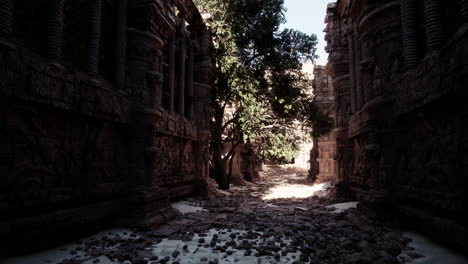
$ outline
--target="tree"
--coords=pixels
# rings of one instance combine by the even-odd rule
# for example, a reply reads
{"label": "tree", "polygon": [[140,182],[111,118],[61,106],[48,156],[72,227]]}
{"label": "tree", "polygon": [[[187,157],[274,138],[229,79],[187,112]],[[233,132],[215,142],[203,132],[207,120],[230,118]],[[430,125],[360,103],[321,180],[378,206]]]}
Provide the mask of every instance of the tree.
{"label": "tree", "polygon": [[283,0],[196,0],[195,2],[201,11],[211,15],[207,22],[211,29],[214,42],[214,50],[217,61],[215,86],[212,101],[213,112],[211,150],[213,157],[214,177],[221,189],[228,189],[232,165],[232,157],[241,145],[261,136],[269,151],[263,158],[274,160],[288,159],[297,145],[296,136],[289,132],[293,124],[303,124],[316,134],[326,133],[331,127],[331,120],[322,116],[312,102],[312,98],[305,91],[309,85],[302,71],[302,64],[307,61],[312,61],[315,55],[317,41],[315,35],[308,35],[292,29],[279,30],[280,25],[285,22]]}

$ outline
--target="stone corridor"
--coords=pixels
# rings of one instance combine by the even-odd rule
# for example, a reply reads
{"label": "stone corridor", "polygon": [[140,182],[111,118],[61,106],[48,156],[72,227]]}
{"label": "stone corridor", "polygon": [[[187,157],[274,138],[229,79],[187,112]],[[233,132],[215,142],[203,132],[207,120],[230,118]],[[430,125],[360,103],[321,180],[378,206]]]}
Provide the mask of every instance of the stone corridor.
{"label": "stone corridor", "polygon": [[[262,163],[275,162],[259,155],[267,125],[247,141],[241,129],[231,129],[228,121],[222,127],[225,133],[213,129],[214,106],[220,86],[219,65],[224,59],[216,51],[220,38],[215,34],[212,14],[192,0],[0,0],[0,264],[85,263],[139,264],[172,263],[252,263],[389,264],[396,263],[465,264],[467,260],[418,235],[416,230],[468,257],[468,109],[466,105],[468,78],[468,0],[336,0],[323,9],[327,62],[314,67],[314,80],[300,91],[312,95],[317,110],[305,106],[307,115],[322,112],[335,121],[333,132],[312,141],[316,143],[310,154],[309,171],[289,166],[267,166],[257,175]],[[270,93],[276,82],[272,63],[262,74],[253,71],[245,76],[265,76],[254,82]],[[242,106],[233,95],[234,101],[225,100],[219,120],[224,121],[230,104]],[[217,190],[217,184],[225,190],[224,173],[232,184],[253,181],[226,191]],[[219,144],[228,133],[241,145],[237,154],[235,143]],[[239,115],[238,127],[255,119]],[[270,101],[263,118],[268,119],[273,106]],[[229,172],[223,160],[231,153]],[[249,47],[234,53],[252,53]]]}
{"label": "stone corridor", "polygon": [[[341,263],[373,263],[377,264],[406,263],[443,263],[427,261],[438,256],[423,255],[425,243],[414,244],[410,237],[421,242],[422,238],[410,233],[403,233],[391,222],[377,219],[351,201],[332,199],[328,183],[312,185],[306,182],[306,171],[289,167],[275,166],[266,168],[261,174],[261,180],[256,184],[234,187],[228,192],[221,191],[212,199],[193,198],[172,204],[173,208],[179,211],[176,219],[156,229],[143,232],[128,229],[115,229],[103,232],[89,238],[34,255],[4,260],[1,264],[38,263],[58,263],[62,264],[81,263],[87,264],[98,263],[154,264],[159,263],[304,263],[336,264]],[[464,259],[433,246],[428,253],[441,252],[444,256],[444,263],[460,264],[467,263]]]}

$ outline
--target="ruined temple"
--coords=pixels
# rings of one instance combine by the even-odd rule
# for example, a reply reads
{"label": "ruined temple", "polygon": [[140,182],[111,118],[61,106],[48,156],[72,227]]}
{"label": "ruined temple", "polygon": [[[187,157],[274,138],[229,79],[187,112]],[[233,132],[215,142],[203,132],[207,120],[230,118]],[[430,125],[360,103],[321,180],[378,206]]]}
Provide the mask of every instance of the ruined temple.
{"label": "ruined temple", "polygon": [[468,109],[466,105],[468,78],[468,0],[449,1],[433,0],[339,0],[328,5],[327,16],[326,39],[328,43],[329,65],[335,97],[336,127],[334,131],[337,147],[336,163],[340,189],[351,193],[361,199],[364,205],[378,209],[391,208],[411,226],[466,251],[468,243],[468,202],[467,198],[468,152]]}
{"label": "ruined temple", "polygon": [[212,186],[208,176],[209,107],[208,102],[213,79],[213,63],[210,32],[205,25],[199,12],[191,0],[148,1],[144,0],[54,0],[50,1],[2,0],[0,6],[0,172],[2,178],[0,186],[0,247],[10,251],[42,241],[41,247],[72,236],[116,221],[138,227],[154,227],[172,218],[174,213],[168,202],[198,192],[206,195]]}
{"label": "ruined temple", "polygon": [[[311,152],[311,157],[310,176],[314,181],[321,182],[335,182],[337,179],[337,175],[335,159],[336,153],[336,142],[333,133],[330,133],[329,135],[318,138],[314,138],[313,145]],[[334,97],[331,76],[328,74],[325,66],[316,65],[314,68],[313,91],[314,97],[314,102],[323,113],[335,119],[334,108]]]}
{"label": "ruined temple", "polygon": [[[225,35],[212,35],[211,29],[230,27],[221,15],[200,14],[193,0],[0,0],[0,264],[37,263],[296,263],[347,264],[432,263],[468,263],[468,258],[453,253],[452,248],[468,257],[468,106],[468,0],[339,0],[328,5],[325,17],[328,65],[314,67],[313,95],[316,108],[336,120],[330,135],[314,139],[314,147],[310,153],[312,183],[307,179],[305,166],[261,164],[258,156],[267,141],[260,136],[248,142],[225,141],[221,155],[226,164],[215,171],[216,156],[210,148],[214,98],[220,80],[216,75],[223,60],[231,56],[216,58],[217,40]],[[282,18],[284,1],[236,1],[239,11],[249,11],[271,26],[271,18]],[[284,46],[271,45],[283,56],[298,56],[290,44],[305,40],[298,32],[284,35],[274,28],[261,36],[287,37]],[[220,191],[211,177],[225,168],[230,168],[229,183],[245,185]],[[236,125],[226,128],[234,140],[243,138]],[[319,112],[306,102],[312,119]],[[210,1],[215,9],[228,2]],[[424,238],[424,233],[439,241],[438,245]],[[297,164],[305,164],[302,155]]]}

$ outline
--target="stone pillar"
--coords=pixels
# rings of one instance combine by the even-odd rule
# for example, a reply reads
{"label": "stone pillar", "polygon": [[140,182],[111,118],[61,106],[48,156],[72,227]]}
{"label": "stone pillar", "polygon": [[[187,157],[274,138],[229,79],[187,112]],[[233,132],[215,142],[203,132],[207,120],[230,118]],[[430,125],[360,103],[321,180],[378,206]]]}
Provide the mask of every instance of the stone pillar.
{"label": "stone pillar", "polygon": [[354,31],[354,46],[355,66],[356,80],[355,84],[356,88],[356,104],[357,110],[361,109],[362,108],[364,104],[364,100],[363,96],[364,92],[363,90],[361,62],[360,60],[361,58],[361,44],[359,36],[359,32],[356,28]]}
{"label": "stone pillar", "polygon": [[162,106],[163,88],[163,71],[162,60],[163,58],[162,51],[164,51],[164,46],[162,42],[159,44],[161,44],[158,48],[158,50],[162,52],[157,52],[156,59],[154,63],[154,67],[155,69],[153,79],[155,87],[152,87],[153,91],[153,102],[152,106],[156,109]]}
{"label": "stone pillar", "polygon": [[374,67],[373,62],[370,61],[366,66],[367,78],[365,86],[364,97],[366,102],[368,102],[373,99],[374,95]]}
{"label": "stone pillar", "polygon": [[101,18],[102,4],[102,0],[93,0],[91,8],[90,25],[90,32],[88,46],[88,73],[93,76],[95,76],[98,74],[99,66],[99,54],[101,34]]}
{"label": "stone pillar", "polygon": [[463,21],[466,23],[468,22],[468,0],[460,0],[460,9]]}
{"label": "stone pillar", "polygon": [[171,35],[168,44],[168,54],[169,52],[168,65],[169,68],[168,73],[168,89],[170,93],[169,111],[172,113],[174,110],[174,95],[175,65],[175,30]]}
{"label": "stone pillar", "polygon": [[178,85],[177,90],[178,88],[178,98],[176,99],[178,103],[178,107],[177,112],[182,116],[184,116],[185,104],[185,92],[186,64],[185,66],[186,58],[186,39],[185,20],[181,19],[179,28],[180,38],[178,41],[179,45],[179,50],[177,66],[178,66]]}
{"label": "stone pillar", "polygon": [[126,69],[126,60],[127,38],[127,0],[118,0],[118,10],[116,28],[116,40],[115,63],[115,71],[114,75],[116,87],[120,89],[123,89],[125,85],[126,75],[125,71]]}
{"label": "stone pillar", "polygon": [[64,16],[64,6],[65,0],[50,0],[49,13],[49,19],[48,24],[49,22],[48,37],[48,58],[54,62],[60,61],[62,55],[63,43]]}
{"label": "stone pillar", "polygon": [[361,37],[362,49],[362,59],[365,61],[369,60],[371,58],[370,49],[369,38],[367,34],[363,34]]}
{"label": "stone pillar", "polygon": [[441,13],[441,7],[440,0],[425,0],[424,3],[425,30],[426,32],[426,41],[428,52],[432,52],[438,50],[442,43],[442,36]]}
{"label": "stone pillar", "polygon": [[402,0],[401,5],[402,32],[403,34],[403,54],[405,66],[408,68],[412,68],[416,67],[417,63],[417,50],[416,27],[416,0]]}
{"label": "stone pillar", "polygon": [[210,53],[211,43],[211,36],[209,30],[205,27],[204,27],[197,31],[199,38],[199,50],[196,67],[197,75],[196,79],[197,83],[194,88],[195,114],[198,127],[204,129],[209,130],[209,118],[206,117],[210,107],[209,104],[210,91],[214,77],[214,72],[212,62],[212,57]]}
{"label": "stone pillar", "polygon": [[354,36],[352,28],[348,31],[348,35],[349,63],[350,85],[350,93],[351,109],[351,113],[355,113],[357,111],[356,98],[356,70],[354,46]]}
{"label": "stone pillar", "polygon": [[195,57],[194,53],[194,49],[193,45],[190,45],[189,51],[188,62],[188,71],[186,74],[188,75],[187,82],[187,99],[188,101],[187,106],[187,110],[186,108],[188,118],[191,119],[193,118],[193,107],[194,87],[194,61]]}
{"label": "stone pillar", "polygon": [[363,94],[365,102],[369,102],[373,97],[373,75],[374,71],[373,67],[373,63],[370,40],[367,34],[362,35],[363,50],[362,48],[363,63],[362,68],[363,66],[363,70],[366,74],[366,80],[364,84],[363,83],[364,89],[364,94]]}
{"label": "stone pillar", "polygon": [[8,44],[10,41],[11,36],[12,32],[14,16],[14,0],[0,0],[0,43],[3,44]]}
{"label": "stone pillar", "polygon": [[367,163],[369,168],[370,175],[368,185],[374,189],[379,189],[380,185],[380,182],[378,174],[378,154],[379,150],[378,137],[378,127],[376,121],[368,121],[368,143],[365,148],[366,154]]}

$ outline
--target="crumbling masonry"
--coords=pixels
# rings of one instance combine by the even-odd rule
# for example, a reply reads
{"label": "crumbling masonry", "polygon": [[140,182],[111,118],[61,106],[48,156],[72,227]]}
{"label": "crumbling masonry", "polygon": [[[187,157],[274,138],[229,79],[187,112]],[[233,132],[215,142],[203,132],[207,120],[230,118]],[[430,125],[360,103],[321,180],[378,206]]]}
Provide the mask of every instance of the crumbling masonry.
{"label": "crumbling masonry", "polygon": [[32,244],[46,247],[48,242],[57,241],[109,223],[115,220],[141,227],[155,226],[171,218],[173,214],[168,201],[199,191],[208,192],[208,170],[209,108],[208,103],[212,80],[211,38],[200,14],[191,0],[53,0],[49,1],[1,0],[0,5],[0,177],[0,247],[4,250],[23,249]]}
{"label": "crumbling masonry", "polygon": [[336,139],[337,148],[336,163],[338,173],[337,190],[348,191],[360,198],[364,205],[379,209],[392,207],[412,226],[466,251],[468,243],[468,203],[467,199],[468,173],[468,109],[466,105],[468,78],[468,0],[449,1],[435,0],[339,0],[328,6],[327,15],[326,40],[335,99],[336,125],[333,135]]}

